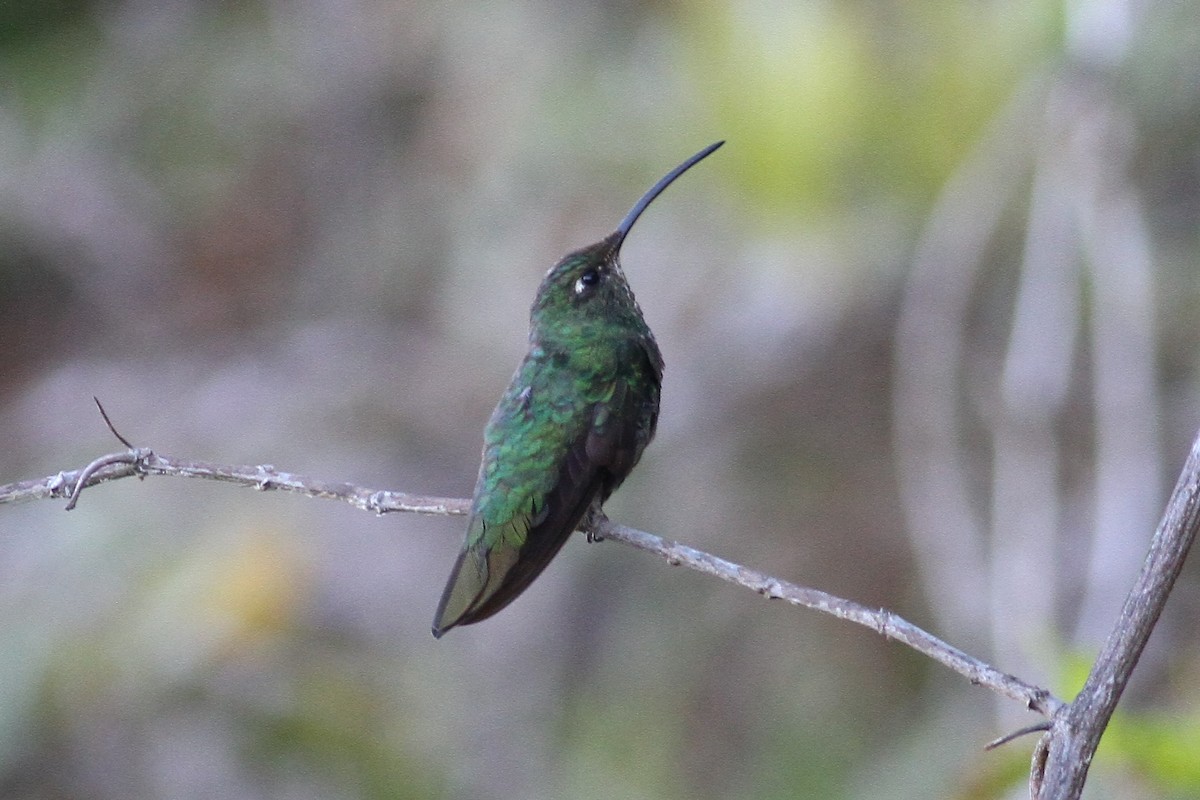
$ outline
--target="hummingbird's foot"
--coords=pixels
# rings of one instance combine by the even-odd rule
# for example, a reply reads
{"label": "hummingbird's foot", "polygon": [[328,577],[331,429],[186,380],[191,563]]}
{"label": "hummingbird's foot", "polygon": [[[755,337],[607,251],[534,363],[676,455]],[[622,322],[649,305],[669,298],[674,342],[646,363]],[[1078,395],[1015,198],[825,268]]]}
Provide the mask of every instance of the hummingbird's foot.
{"label": "hummingbird's foot", "polygon": [[584,517],[583,526],[587,542],[591,543],[604,541],[604,537],[597,531],[598,525],[608,519],[599,506],[592,506]]}

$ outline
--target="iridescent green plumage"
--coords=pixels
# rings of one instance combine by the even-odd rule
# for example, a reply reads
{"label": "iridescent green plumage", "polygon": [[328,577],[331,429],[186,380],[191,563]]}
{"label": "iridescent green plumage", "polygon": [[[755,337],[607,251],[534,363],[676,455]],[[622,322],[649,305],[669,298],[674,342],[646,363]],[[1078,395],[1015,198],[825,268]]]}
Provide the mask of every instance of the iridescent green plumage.
{"label": "iridescent green plumage", "polygon": [[466,537],[435,616],[433,632],[436,637],[452,627],[484,620],[514,600],[543,570],[591,508],[597,509],[629,474],[654,434],[658,413],[663,360],[618,262],[620,248],[633,223],[655,197],[683,172],[723,144],[718,141],[680,165],[641,198],[615,232],[597,244],[578,250],[559,261],[542,280],[531,313],[529,349],[485,429],[483,454]]}

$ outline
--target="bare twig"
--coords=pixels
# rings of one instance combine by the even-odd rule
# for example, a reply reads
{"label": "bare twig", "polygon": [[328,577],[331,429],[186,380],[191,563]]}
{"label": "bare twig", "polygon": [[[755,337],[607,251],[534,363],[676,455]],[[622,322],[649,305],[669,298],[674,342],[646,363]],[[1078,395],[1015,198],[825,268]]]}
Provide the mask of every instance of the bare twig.
{"label": "bare twig", "polygon": [[621,541],[640,549],[660,555],[673,565],[680,565],[743,586],[771,599],[782,599],[792,604],[823,612],[862,625],[912,648],[966,677],[974,684],[986,687],[1048,717],[1055,715],[1064,704],[1048,691],[1000,671],[952,646],[885,609],[873,609],[819,590],[790,583],[723,559],[700,550],[613,522],[605,518],[597,521],[598,532],[603,538]]}
{"label": "bare twig", "polygon": [[[664,557],[670,564],[679,565],[749,588],[767,597],[780,599],[857,623],[904,644],[960,673],[973,683],[992,690],[1046,716],[1053,717],[1064,705],[1050,692],[1002,672],[952,646],[885,609],[873,609],[814,589],[793,584],[679,543],[613,522],[602,516],[587,523],[585,531],[598,538],[615,540]],[[101,457],[83,469],[54,475],[40,480],[0,486],[0,504],[37,499],[70,497],[72,507],[84,487],[129,476],[167,475],[223,481],[262,490],[281,490],[318,498],[339,500],[378,514],[401,511],[437,515],[465,515],[470,501],[456,498],[425,497],[403,493],[371,490],[344,483],[333,484],[282,471],[270,465],[230,466],[161,456],[146,448],[135,448]]]}
{"label": "bare twig", "polygon": [[117,431],[103,406],[97,397],[93,395],[93,399],[102,417],[108,428],[119,441],[132,451],[136,448],[123,436]]}
{"label": "bare twig", "polygon": [[361,509],[380,514],[392,512],[409,512],[436,515],[461,515],[467,512],[469,505],[467,499],[432,497],[390,491],[374,491],[343,483],[329,483],[288,472],[279,471],[272,465],[223,465],[164,456],[145,448],[135,448],[129,451],[102,456],[80,470],[66,471],[41,479],[0,486],[0,504],[21,502],[35,499],[72,498],[68,507],[73,507],[82,489],[104,482],[134,476],[159,475],[201,478],[231,483],[263,491],[278,490],[316,498],[341,500]]}
{"label": "bare twig", "polygon": [[1050,721],[1043,721],[1032,725],[1026,726],[997,738],[985,745],[984,750],[992,750],[1000,747],[1016,739],[1033,733],[1046,731],[1050,729],[1051,725]]}
{"label": "bare twig", "polygon": [[[1069,800],[1080,796],[1093,755],[1119,699],[1159,617],[1200,527],[1200,438],[1198,434],[1162,519],[1155,533],[1142,569],[1079,695],[1059,714],[1053,715],[1053,725],[1042,741],[1047,754],[1044,761],[1035,760],[1031,785],[1040,787],[1039,800]],[[1044,776],[1037,771],[1044,767]]]}
{"label": "bare twig", "polygon": [[128,452],[111,454],[100,457],[84,467],[75,481],[65,510],[70,511],[75,507],[83,488],[109,478],[103,477],[98,477],[103,469],[107,467],[117,466],[122,468],[109,473],[116,477],[125,477],[125,467],[129,470],[128,474],[139,474],[139,468],[145,457],[153,455],[147,451],[132,449]]}

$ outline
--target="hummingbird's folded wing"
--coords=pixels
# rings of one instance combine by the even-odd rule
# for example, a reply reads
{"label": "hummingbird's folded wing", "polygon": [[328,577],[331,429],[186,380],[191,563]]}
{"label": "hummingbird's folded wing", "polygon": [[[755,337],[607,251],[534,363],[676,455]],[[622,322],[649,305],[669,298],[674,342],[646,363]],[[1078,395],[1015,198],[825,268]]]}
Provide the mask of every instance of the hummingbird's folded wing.
{"label": "hummingbird's folded wing", "polygon": [[593,386],[583,414],[554,413],[565,406],[558,392],[542,382],[542,391],[520,388],[521,372],[514,378],[514,386],[498,406],[489,427],[466,543],[455,565],[435,617],[436,636],[453,626],[481,621],[507,606],[542,572],[577,527],[593,502],[602,503],[630,472],[653,435],[657,417],[662,362],[640,346],[631,350],[619,373]]}

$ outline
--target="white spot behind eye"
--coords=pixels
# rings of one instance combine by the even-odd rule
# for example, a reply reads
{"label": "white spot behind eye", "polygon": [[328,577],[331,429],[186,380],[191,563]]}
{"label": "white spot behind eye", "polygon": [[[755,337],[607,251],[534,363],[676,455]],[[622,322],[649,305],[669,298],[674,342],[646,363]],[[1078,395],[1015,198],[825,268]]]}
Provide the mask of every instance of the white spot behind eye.
{"label": "white spot behind eye", "polygon": [[587,285],[582,277],[581,277],[576,280],[574,287],[574,291],[576,295],[580,295],[587,289]]}

